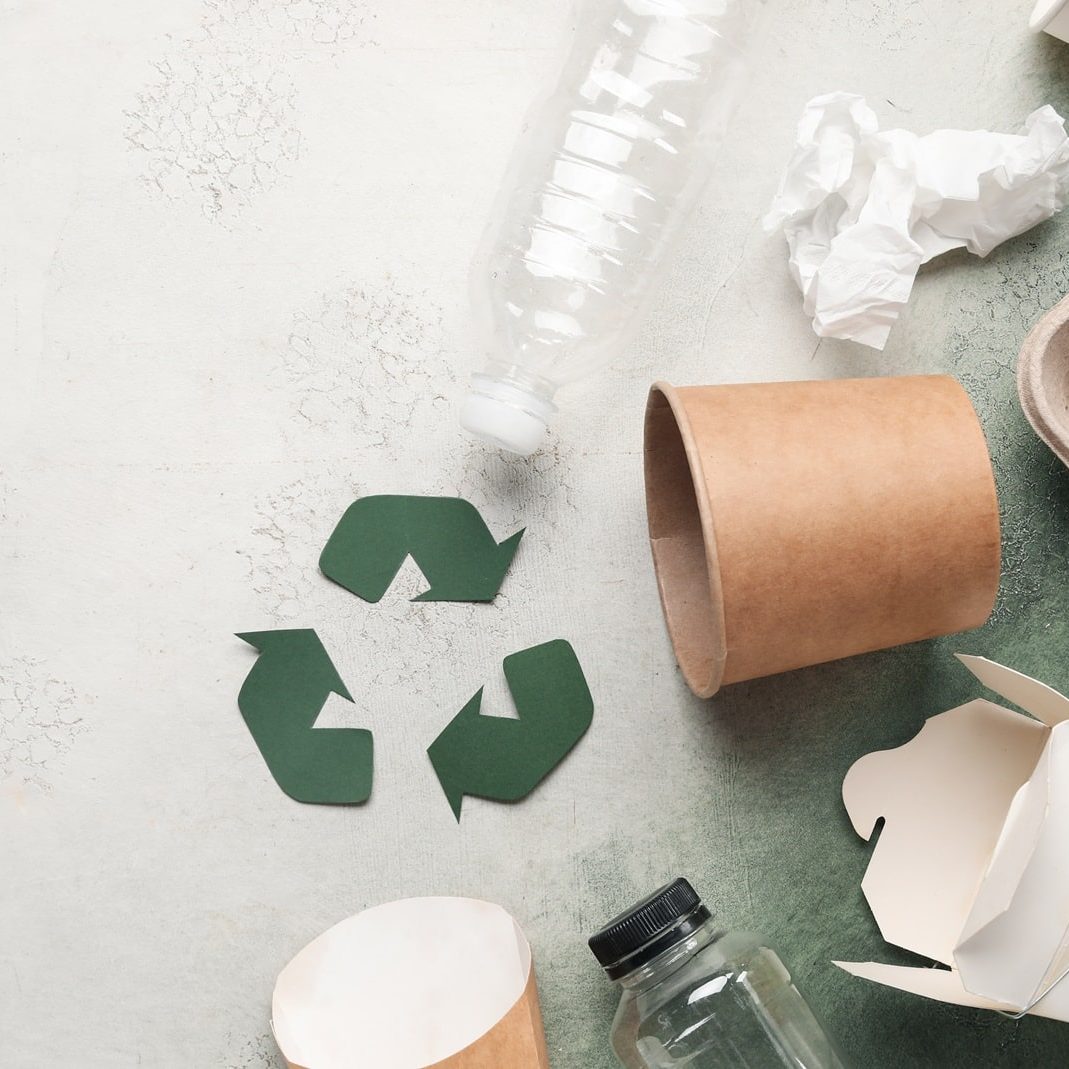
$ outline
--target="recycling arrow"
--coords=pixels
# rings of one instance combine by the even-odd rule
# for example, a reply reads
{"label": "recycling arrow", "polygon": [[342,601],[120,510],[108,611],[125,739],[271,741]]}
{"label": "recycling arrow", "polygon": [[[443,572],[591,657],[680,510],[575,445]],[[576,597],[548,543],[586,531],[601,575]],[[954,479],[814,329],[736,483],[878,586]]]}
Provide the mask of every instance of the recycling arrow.
{"label": "recycling arrow", "polygon": [[507,656],[503,662],[504,673],[520,719],[481,716],[482,687],[430,745],[428,755],[458,822],[465,794],[502,801],[517,801],[531,792],[563,759],[584,734],[592,721],[593,701],[578,659],[568,641],[557,639]]}
{"label": "recycling arrow", "polygon": [[261,652],[239,691],[238,704],[244,719],[276,783],[288,795],[301,803],[360,804],[370,797],[373,777],[373,738],[369,730],[346,728],[315,728],[315,723],[330,693],[353,700],[315,632],[310,629],[291,629],[238,634],[240,638]]}
{"label": "recycling arrow", "polygon": [[475,507],[461,498],[387,495],[360,498],[348,507],[322,551],[319,564],[323,574],[368,602],[380,601],[406,558],[411,556],[431,586],[414,601],[491,601],[497,594],[524,532],[520,530],[498,545]]}

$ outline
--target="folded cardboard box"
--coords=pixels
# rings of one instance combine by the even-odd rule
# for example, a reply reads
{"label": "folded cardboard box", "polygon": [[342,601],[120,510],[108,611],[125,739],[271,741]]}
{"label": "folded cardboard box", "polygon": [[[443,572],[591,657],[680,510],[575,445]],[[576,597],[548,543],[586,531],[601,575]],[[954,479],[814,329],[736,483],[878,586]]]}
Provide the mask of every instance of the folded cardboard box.
{"label": "folded cardboard box", "polygon": [[904,967],[875,963],[835,962],[853,975],[945,1002],[1015,1014],[1028,1013],[1069,1021],[1069,716],[1069,700],[1046,685],[984,658],[959,655],[959,659],[982,683],[1025,712],[1016,712],[981,698],[929,719],[916,737],[900,748],[868,754],[850,768],[843,785],[843,799],[856,831],[868,840],[881,817],[885,822],[861,886],[885,940],[949,967]]}

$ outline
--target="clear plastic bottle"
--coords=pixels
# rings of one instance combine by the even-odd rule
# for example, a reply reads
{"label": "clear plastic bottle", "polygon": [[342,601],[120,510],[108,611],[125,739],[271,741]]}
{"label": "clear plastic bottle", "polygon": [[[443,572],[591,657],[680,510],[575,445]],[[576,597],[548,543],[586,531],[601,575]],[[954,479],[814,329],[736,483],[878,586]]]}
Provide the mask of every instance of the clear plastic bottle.
{"label": "clear plastic bottle", "polygon": [[721,930],[686,879],[677,879],[613,920],[590,939],[590,947],[609,976],[621,985],[623,992],[612,1030],[612,1047],[624,1069],[845,1069],[846,1063],[797,990],[779,957],[753,934]]}
{"label": "clear plastic bottle", "polygon": [[555,90],[540,108],[518,144],[472,271],[472,309],[487,363],[474,377],[460,416],[465,428],[497,446],[525,455],[538,448],[555,408],[552,398],[558,387],[600,368],[623,348],[655,283],[660,265],[706,180],[715,148],[741,88],[743,47],[760,0],[593,0]]}

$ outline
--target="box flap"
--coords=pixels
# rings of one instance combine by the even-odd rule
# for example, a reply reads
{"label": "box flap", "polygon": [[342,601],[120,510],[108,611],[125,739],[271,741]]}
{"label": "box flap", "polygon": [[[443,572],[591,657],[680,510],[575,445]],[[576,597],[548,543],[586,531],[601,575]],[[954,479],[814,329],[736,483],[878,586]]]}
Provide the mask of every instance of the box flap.
{"label": "box flap", "polygon": [[834,961],[835,965],[852,975],[901,990],[951,1004],[1012,1012],[1012,1008],[990,999],[975,995],[964,988],[956,971],[940,968],[899,966],[873,962],[854,962]]}
{"label": "box flap", "polygon": [[[967,991],[955,971],[937,968],[924,968],[900,966],[871,962],[854,962],[834,961],[835,965],[854,976],[900,990],[950,1004],[1013,1013],[1013,1009]],[[1059,984],[1029,1011],[1033,1015],[1069,1022],[1069,984]]]}
{"label": "box flap", "polygon": [[1051,727],[1069,718],[1069,699],[1045,684],[985,658],[958,653],[957,657],[974,675],[982,684]]}
{"label": "box flap", "polygon": [[930,718],[915,738],[897,749],[873,753],[859,759],[850,769],[843,783],[843,799],[855,829],[868,840],[880,818],[886,819],[861,887],[886,941],[950,965],[1017,790],[1031,777],[1050,731],[1040,723],[981,699]]}
{"label": "box flap", "polygon": [[1065,973],[1069,960],[1066,944],[1069,931],[1069,771],[1069,723],[1053,729],[1033,775],[1015,796],[954,956],[964,987],[973,992],[1023,1009]]}

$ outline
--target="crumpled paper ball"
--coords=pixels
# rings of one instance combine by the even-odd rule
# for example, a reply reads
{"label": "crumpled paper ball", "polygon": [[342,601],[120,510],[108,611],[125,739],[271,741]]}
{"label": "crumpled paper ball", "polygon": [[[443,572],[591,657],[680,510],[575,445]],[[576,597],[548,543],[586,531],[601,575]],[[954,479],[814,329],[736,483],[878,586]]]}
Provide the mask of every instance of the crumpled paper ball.
{"label": "crumpled paper ball", "polygon": [[782,227],[788,243],[790,270],[803,295],[805,309],[818,336],[854,340],[882,350],[922,264],[940,254],[962,246],[979,257],[1059,211],[1069,199],[1069,143],[1063,119],[1048,105],[1028,115],[1021,135],[941,129],[921,137],[905,130],[879,131],[876,115],[861,96],[839,92],[813,98],[806,106],[798,126],[796,148],[763,225],[770,232]]}

